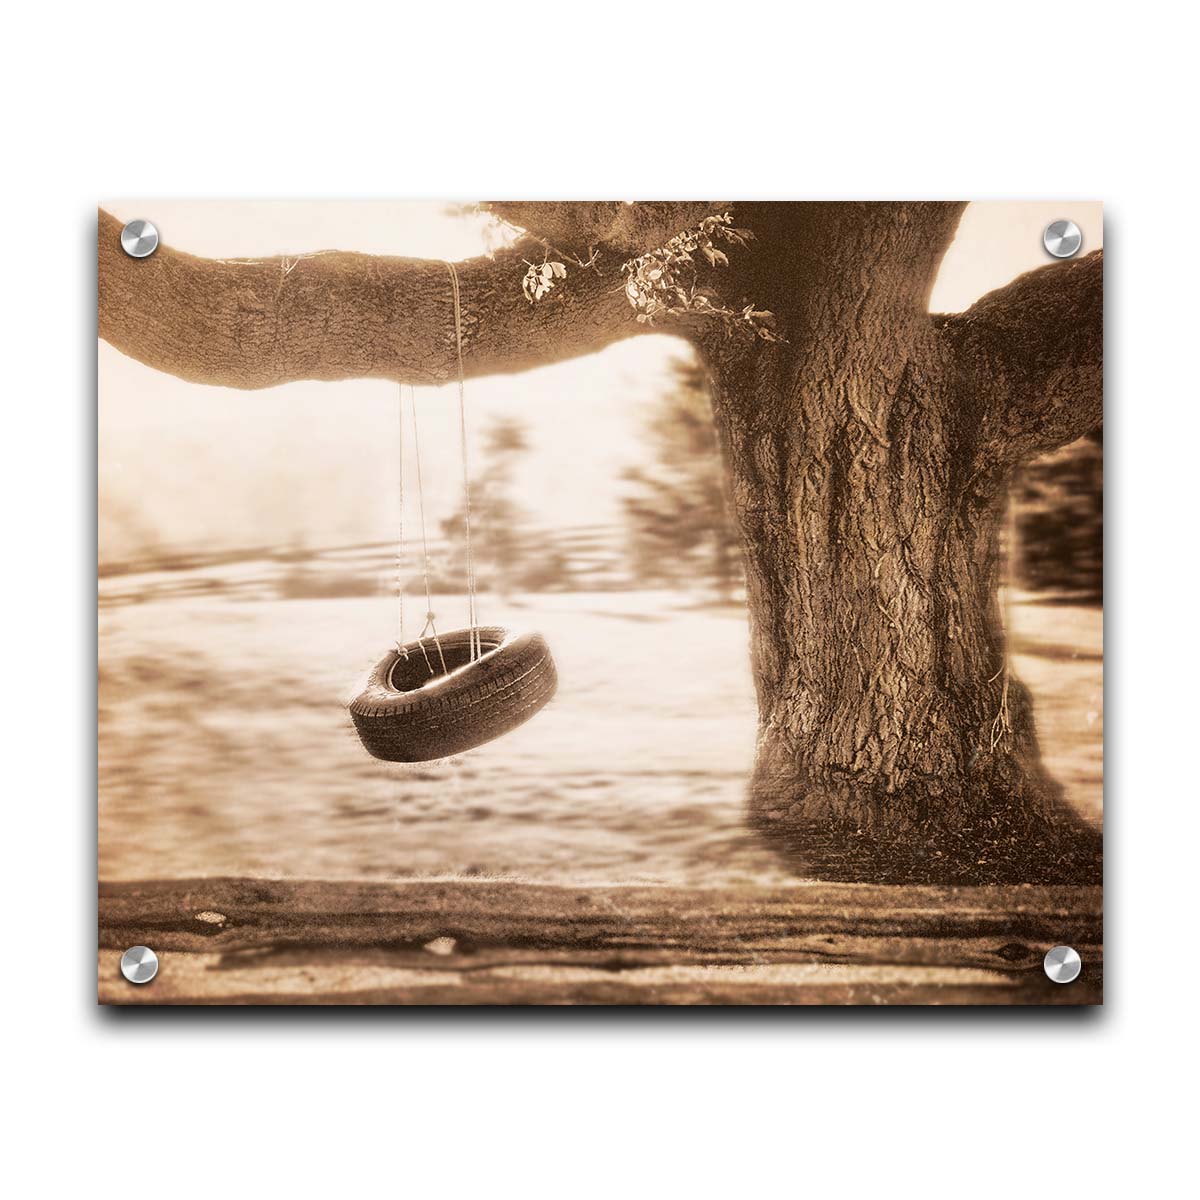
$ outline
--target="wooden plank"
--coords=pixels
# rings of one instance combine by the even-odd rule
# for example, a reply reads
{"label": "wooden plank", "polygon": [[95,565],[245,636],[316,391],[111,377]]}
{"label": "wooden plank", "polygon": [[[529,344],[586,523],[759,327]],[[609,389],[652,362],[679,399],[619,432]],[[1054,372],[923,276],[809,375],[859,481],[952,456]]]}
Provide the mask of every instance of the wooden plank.
{"label": "wooden plank", "polygon": [[[103,1003],[704,1004],[991,1004],[1097,1004],[1102,994],[1101,902],[1099,888],[955,888],[804,884],[780,888],[566,887],[497,881],[447,880],[395,883],[213,879],[100,885],[100,998]],[[152,945],[163,960],[158,980],[143,989],[125,984],[116,966],[121,949],[137,943]],[[1040,961],[1047,947],[1063,943],[1079,948],[1087,968],[1077,983],[1061,988],[1046,980]]]}

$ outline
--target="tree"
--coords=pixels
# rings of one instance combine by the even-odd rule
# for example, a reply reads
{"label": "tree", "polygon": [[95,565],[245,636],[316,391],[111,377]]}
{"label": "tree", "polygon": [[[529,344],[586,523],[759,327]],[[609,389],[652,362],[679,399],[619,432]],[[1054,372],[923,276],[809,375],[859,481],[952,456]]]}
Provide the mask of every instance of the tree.
{"label": "tree", "polygon": [[712,418],[711,397],[702,367],[696,361],[680,360],[674,364],[675,385],[648,422],[648,437],[654,456],[652,465],[630,468],[623,477],[636,488],[624,501],[634,569],[640,580],[675,584],[703,579],[709,582],[719,598],[728,599],[741,579],[741,542],[729,508],[726,484]]}
{"label": "tree", "polygon": [[1017,527],[1017,577],[1025,588],[1064,594],[1092,603],[1101,603],[1103,590],[1103,430],[1096,430],[1079,440],[1029,464],[1017,477],[1015,489]]}
{"label": "tree", "polygon": [[[992,292],[961,315],[929,315],[929,293],[964,206],[957,203],[749,203],[736,206],[738,226],[754,236],[689,255],[677,238],[727,210],[723,203],[502,203],[490,209],[530,234],[509,251],[459,264],[464,370],[471,376],[510,372],[590,352],[650,329],[674,332],[695,345],[712,383],[714,414],[744,552],[760,733],[749,798],[754,822],[807,869],[846,878],[1085,879],[1095,871],[1097,840],[1074,822],[1041,762],[1029,695],[1008,670],[998,601],[998,532],[1012,475],[1022,464],[1096,428],[1102,409],[1102,253],[1046,266]],[[102,212],[99,224],[99,333],[148,365],[197,382],[255,389],[298,379],[384,378],[419,384],[443,384],[458,372],[449,268],[443,263],[332,252],[290,260],[206,261],[163,247],[143,261],[122,254],[117,220]],[[531,264],[564,264],[539,300],[521,287]],[[666,280],[675,290],[652,312],[646,292]]]}
{"label": "tree", "polygon": [[[471,532],[480,587],[508,594],[514,590],[544,590],[564,584],[569,568],[561,551],[531,529],[529,513],[516,497],[516,473],[520,458],[528,452],[530,445],[526,426],[515,417],[494,417],[484,430],[481,469],[471,481]],[[466,513],[462,508],[441,522],[442,533],[456,552],[450,571],[458,579],[465,574],[465,541]]]}

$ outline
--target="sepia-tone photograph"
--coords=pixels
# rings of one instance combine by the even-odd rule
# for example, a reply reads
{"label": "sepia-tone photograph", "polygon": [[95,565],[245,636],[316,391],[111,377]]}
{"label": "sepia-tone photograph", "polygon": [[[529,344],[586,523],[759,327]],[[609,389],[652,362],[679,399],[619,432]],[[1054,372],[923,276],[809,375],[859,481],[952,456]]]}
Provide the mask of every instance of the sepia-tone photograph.
{"label": "sepia-tone photograph", "polygon": [[117,201],[98,210],[98,1000],[107,1005],[1096,1005],[1102,1003],[1103,617],[1103,226],[1096,201]]}

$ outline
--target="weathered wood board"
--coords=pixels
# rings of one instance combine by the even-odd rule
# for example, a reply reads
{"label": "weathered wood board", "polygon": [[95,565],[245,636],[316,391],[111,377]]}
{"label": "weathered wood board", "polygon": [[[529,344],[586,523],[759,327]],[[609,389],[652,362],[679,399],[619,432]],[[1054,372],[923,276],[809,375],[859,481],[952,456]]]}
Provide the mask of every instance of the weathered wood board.
{"label": "weathered wood board", "polygon": [[[662,1004],[746,1005],[893,1004],[1095,1005],[1102,999],[1102,919],[1099,887],[896,887],[806,883],[776,888],[745,886],[707,889],[643,886],[577,888],[498,881],[457,880],[380,883],[207,879],[99,885],[99,1002],[106,1004],[405,1004],[409,1005]],[[160,956],[160,972],[148,986],[128,985],[119,972],[120,953],[134,943],[150,945]],[[1072,985],[1055,985],[1043,974],[1042,956],[1055,944],[1072,944],[1083,957],[1084,971]]]}

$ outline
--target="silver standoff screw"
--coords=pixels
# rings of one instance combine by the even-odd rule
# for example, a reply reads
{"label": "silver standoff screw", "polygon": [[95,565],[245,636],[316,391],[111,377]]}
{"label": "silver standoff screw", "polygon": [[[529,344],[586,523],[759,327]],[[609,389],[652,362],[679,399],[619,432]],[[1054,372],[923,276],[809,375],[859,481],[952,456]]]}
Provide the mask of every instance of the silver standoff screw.
{"label": "silver standoff screw", "polygon": [[1051,981],[1058,984],[1069,984],[1080,975],[1082,965],[1080,955],[1070,946],[1057,946],[1050,949],[1044,957],[1044,971]]}
{"label": "silver standoff screw", "polygon": [[149,982],[157,975],[159,960],[154,951],[145,946],[133,946],[125,951],[120,962],[121,972],[131,984],[144,984]]}
{"label": "silver standoff screw", "polygon": [[1074,256],[1079,250],[1082,244],[1082,234],[1077,224],[1070,220],[1064,219],[1055,221],[1046,227],[1043,236],[1043,243],[1047,252],[1055,258],[1064,259]]}
{"label": "silver standoff screw", "polygon": [[138,219],[125,224],[121,234],[121,243],[124,250],[130,257],[141,258],[149,256],[158,248],[159,236],[157,229],[151,222]]}

